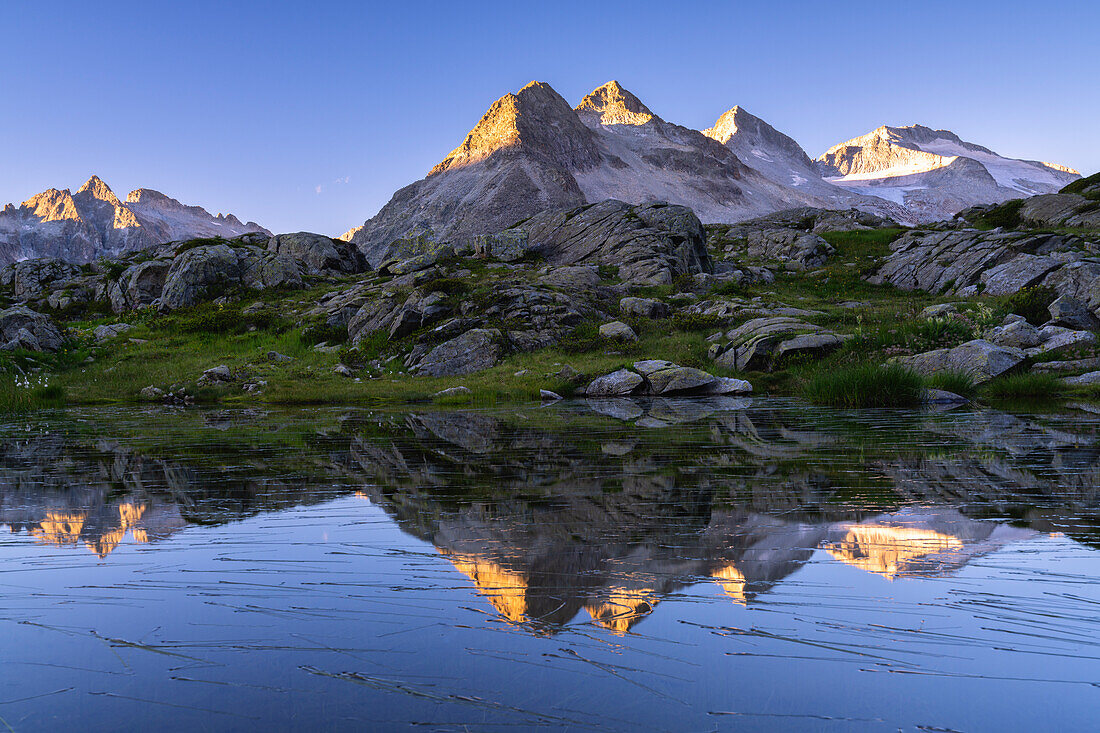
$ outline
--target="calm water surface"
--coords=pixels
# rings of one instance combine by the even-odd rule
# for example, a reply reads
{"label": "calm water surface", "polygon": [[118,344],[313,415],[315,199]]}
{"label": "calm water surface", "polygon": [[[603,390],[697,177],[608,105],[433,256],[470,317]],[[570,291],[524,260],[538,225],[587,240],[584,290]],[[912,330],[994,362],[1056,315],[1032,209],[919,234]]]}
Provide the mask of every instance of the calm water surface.
{"label": "calm water surface", "polygon": [[961,731],[1096,730],[1100,696],[1100,417],[1076,408],[1053,414],[1009,414],[992,410],[839,412],[777,400],[580,402],[492,411],[317,409],[295,411],[85,410],[7,418],[0,431],[0,730],[397,730],[519,730],[542,726],[576,730]]}

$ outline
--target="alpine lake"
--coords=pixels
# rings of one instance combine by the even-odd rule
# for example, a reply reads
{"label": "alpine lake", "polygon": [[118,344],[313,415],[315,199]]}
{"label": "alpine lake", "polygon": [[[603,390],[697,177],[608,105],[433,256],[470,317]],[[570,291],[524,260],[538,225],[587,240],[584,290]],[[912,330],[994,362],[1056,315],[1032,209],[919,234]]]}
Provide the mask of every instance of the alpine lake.
{"label": "alpine lake", "polygon": [[1053,409],[838,410],[777,398],[575,400],[486,410],[412,406],[401,409],[70,408],[4,416],[0,427],[0,730],[332,730],[891,731],[1095,731],[1100,707],[1100,416],[1084,405]]}

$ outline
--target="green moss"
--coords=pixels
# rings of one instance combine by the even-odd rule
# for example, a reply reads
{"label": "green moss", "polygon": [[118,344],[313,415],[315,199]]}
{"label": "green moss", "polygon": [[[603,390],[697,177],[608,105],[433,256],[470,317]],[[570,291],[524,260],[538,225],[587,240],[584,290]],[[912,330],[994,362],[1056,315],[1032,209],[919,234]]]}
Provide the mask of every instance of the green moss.
{"label": "green moss", "polygon": [[721,317],[713,315],[694,313],[681,313],[674,314],[671,320],[673,328],[682,331],[714,331],[723,327],[726,321]]}
{"label": "green moss", "polygon": [[1057,297],[1057,293],[1050,288],[1040,286],[1024,288],[1002,299],[1002,305],[1009,312],[1022,316],[1030,323],[1037,326],[1042,324],[1050,319],[1049,307]]}

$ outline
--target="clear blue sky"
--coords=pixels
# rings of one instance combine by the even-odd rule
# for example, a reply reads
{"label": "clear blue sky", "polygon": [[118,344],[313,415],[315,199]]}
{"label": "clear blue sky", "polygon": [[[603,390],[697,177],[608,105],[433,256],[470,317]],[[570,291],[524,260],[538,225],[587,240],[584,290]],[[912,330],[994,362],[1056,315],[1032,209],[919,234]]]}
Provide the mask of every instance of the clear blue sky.
{"label": "clear blue sky", "polygon": [[724,111],[737,103],[797,139],[811,155],[882,124],[922,124],[946,128],[1006,155],[1056,161],[1091,173],[1100,170],[1100,52],[1100,2],[1019,1],[729,2],[566,2],[365,2],[317,0],[306,2],[89,2],[10,0],[3,7],[0,204],[20,201],[48,187],[74,188],[96,172],[122,195],[136,187],[153,187],[181,200],[256,220],[277,231],[308,230],[338,234],[372,216],[396,189],[419,178],[459,143],[493,100],[533,79],[547,81],[574,105],[590,89],[615,77],[663,118],[696,128],[708,127]]}

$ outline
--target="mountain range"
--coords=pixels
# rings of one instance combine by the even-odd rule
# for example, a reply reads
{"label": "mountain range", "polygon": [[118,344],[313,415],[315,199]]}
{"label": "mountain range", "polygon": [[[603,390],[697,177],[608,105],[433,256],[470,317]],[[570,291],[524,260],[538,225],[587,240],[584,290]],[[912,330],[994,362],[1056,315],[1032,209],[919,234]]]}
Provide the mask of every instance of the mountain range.
{"label": "mountain range", "polygon": [[884,127],[835,147],[813,161],[797,142],[737,105],[722,115],[711,128],[699,132],[664,120],[614,80],[592,91],[574,108],[546,83],[533,82],[493,103],[465,140],[420,180],[397,191],[377,215],[343,235],[375,262],[384,258],[395,240],[431,231],[438,239],[455,239],[502,230],[543,210],[574,207],[610,198],[636,203],[659,201],[690,206],[705,223],[730,223],[785,209],[804,206],[832,209],[858,208],[909,224],[945,219],[967,206],[1056,191],[1079,176],[1075,170],[1056,165],[1006,158],[948,132],[920,126]]}
{"label": "mountain range", "polygon": [[200,206],[187,206],[155,190],[139,189],[130,192],[125,201],[120,200],[103,180],[94,175],[76,191],[49,189],[30,198],[17,207],[9,203],[0,213],[0,263],[4,264],[33,257],[54,257],[75,262],[88,262],[97,258],[145,248],[171,241],[214,236],[232,237],[251,232],[271,233],[253,221],[243,223],[231,214],[213,216]]}
{"label": "mountain range", "polygon": [[[968,207],[1057,191],[1080,176],[1076,171],[1059,165],[1004,157],[949,132],[921,126],[883,127],[835,146],[813,161],[795,140],[736,105],[707,129],[698,131],[662,119],[614,80],[590,92],[574,108],[546,83],[534,82],[495,101],[463,141],[422,179],[400,189],[374,217],[340,237],[357,245],[375,265],[394,252],[399,240],[430,233],[437,240],[450,241],[501,231],[546,210],[574,208],[608,199],[637,204],[661,201],[690,207],[704,223],[731,223],[795,207],[862,210],[912,225],[945,219]],[[268,231],[256,223],[186,205],[159,192],[138,188],[121,201],[99,177],[93,176],[76,191],[50,189],[0,211],[0,265],[43,255],[80,263],[177,240]]]}

